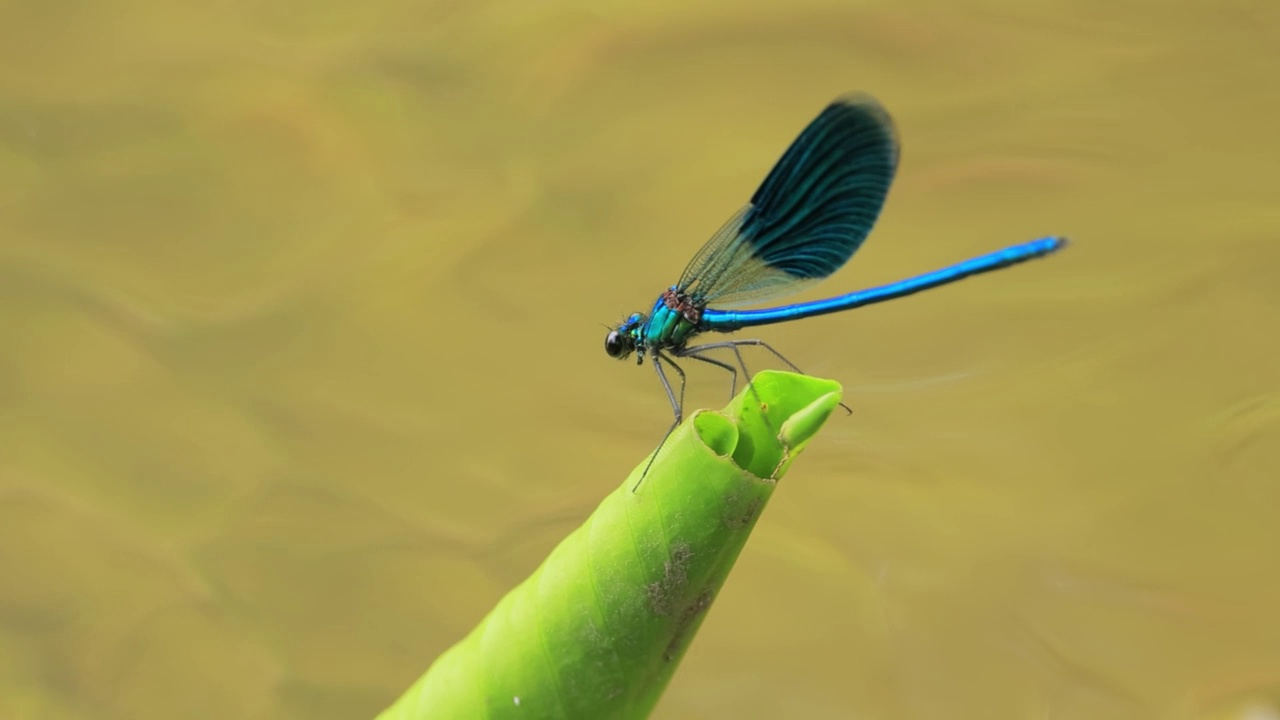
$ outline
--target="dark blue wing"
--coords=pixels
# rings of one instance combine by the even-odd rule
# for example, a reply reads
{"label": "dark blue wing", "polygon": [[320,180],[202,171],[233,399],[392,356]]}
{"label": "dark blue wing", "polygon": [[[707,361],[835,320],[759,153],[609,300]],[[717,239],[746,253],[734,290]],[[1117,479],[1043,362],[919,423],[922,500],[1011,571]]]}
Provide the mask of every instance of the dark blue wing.
{"label": "dark blue wing", "polygon": [[755,302],[796,291],[807,282],[827,277],[844,265],[867,237],[879,215],[896,171],[899,149],[893,122],[880,104],[868,95],[858,94],[837,99],[805,128],[769,173],[748,204],[726,223],[693,258],[677,286],[707,304],[728,305]]}

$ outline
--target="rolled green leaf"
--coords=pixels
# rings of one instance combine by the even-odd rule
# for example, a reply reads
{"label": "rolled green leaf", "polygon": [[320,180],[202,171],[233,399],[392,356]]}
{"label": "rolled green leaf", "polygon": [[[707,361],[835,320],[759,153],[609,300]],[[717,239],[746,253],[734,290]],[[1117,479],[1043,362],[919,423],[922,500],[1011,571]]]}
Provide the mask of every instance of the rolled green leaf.
{"label": "rolled green leaf", "polygon": [[508,593],[469,635],[447,651],[377,720],[612,718],[645,718],[651,712],[716,596],[781,475],[841,400],[838,383],[796,374],[765,371],[722,412],[697,411],[672,434],[635,492],[646,458],[577,530],[564,539],[529,578]]}

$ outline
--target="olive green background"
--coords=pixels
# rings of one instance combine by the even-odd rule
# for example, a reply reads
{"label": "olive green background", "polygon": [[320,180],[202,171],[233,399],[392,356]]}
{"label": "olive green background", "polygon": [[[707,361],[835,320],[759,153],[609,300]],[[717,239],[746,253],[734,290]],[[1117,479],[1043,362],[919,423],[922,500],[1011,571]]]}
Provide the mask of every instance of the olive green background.
{"label": "olive green background", "polygon": [[[1242,718],[1280,700],[1280,284],[1280,209],[1276,187],[1280,8],[1274,1],[868,2],[266,1],[0,0],[0,719],[355,718],[374,716],[538,563],[659,440],[670,413],[651,370],[605,357],[602,326],[649,306],[823,104],[848,89],[872,91],[897,118],[905,146],[900,174],[878,228],[850,266],[803,299],[881,283],[1044,234],[1068,234],[1076,243],[1059,256],[900,301],[758,332],[809,372],[841,381],[854,416],[835,415],[779,489],[655,715],[662,718]],[[729,394],[722,374],[693,367],[690,407],[721,406]]]}

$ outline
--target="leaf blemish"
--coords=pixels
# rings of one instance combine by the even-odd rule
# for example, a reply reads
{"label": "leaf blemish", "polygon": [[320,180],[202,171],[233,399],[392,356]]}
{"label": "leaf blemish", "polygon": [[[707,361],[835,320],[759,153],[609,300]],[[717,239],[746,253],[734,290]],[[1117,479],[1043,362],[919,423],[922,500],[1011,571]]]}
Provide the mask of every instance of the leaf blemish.
{"label": "leaf blemish", "polygon": [[679,543],[671,547],[669,558],[664,562],[663,579],[649,584],[646,589],[651,609],[656,614],[662,616],[671,615],[675,605],[681,597],[688,580],[688,571],[692,553],[687,543]]}
{"label": "leaf blemish", "polygon": [[677,657],[683,648],[689,632],[711,605],[714,596],[712,590],[706,588],[696,597],[692,603],[683,609],[677,622],[672,636],[664,653],[664,661],[671,662]]}
{"label": "leaf blemish", "polygon": [[724,518],[724,523],[727,528],[734,530],[749,527],[761,507],[763,501],[758,497],[754,497],[744,505],[738,501],[736,497],[730,497],[726,503]]}

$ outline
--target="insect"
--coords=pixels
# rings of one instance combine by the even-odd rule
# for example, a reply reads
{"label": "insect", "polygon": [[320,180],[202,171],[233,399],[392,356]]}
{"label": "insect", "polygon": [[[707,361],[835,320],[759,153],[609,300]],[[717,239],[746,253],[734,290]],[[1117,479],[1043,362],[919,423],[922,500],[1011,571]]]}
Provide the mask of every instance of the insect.
{"label": "insect", "polygon": [[[1066,245],[1066,238],[1050,236],[1026,242],[906,279],[821,300],[750,310],[731,309],[778,298],[836,273],[862,245],[879,216],[897,168],[900,144],[890,115],[873,97],[859,92],[834,100],[803,130],[778,161],[747,204],[729,219],[694,256],[676,284],[661,293],[648,314],[634,313],[606,335],[605,353],[619,360],[634,354],[639,365],[648,355],[676,416],[657,450],[682,421],[686,376],[676,359],[698,360],[729,371],[734,379],[731,394],[736,391],[737,369],[750,377],[739,349],[744,346],[763,347],[796,372],[803,372],[769,344],[757,339],[735,339],[691,345],[690,341],[706,332],[725,333],[847,310],[912,294],[1053,253]],[[731,350],[736,366],[707,354],[719,350]],[[680,381],[679,393],[674,392],[663,365],[675,371]],[[657,455],[655,451],[632,492],[640,485]]]}

